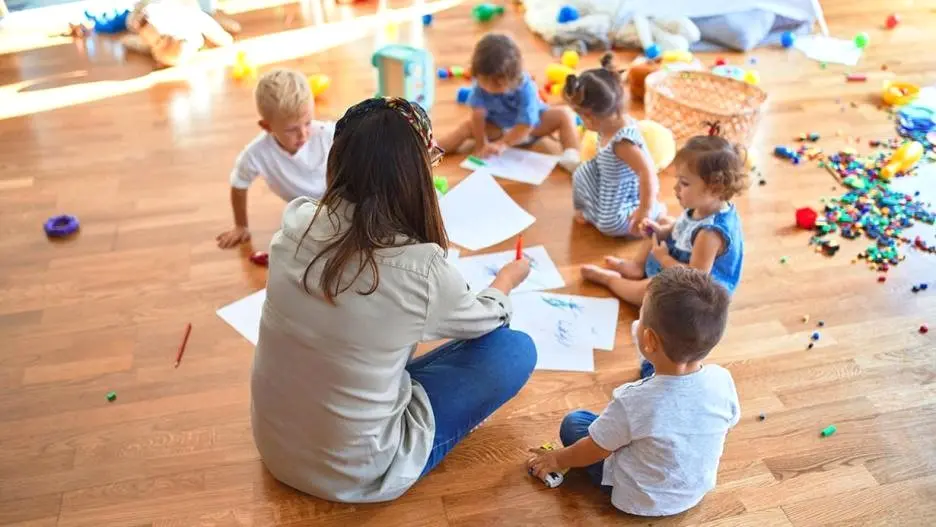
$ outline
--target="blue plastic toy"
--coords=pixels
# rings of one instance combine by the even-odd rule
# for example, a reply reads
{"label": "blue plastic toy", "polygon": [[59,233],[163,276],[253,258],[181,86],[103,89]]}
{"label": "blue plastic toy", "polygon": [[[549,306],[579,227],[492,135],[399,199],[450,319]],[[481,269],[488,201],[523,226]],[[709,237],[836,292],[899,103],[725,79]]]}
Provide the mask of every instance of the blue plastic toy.
{"label": "blue plastic toy", "polygon": [[456,101],[460,104],[466,104],[470,96],[472,91],[472,87],[463,86],[458,89]]}
{"label": "blue plastic toy", "polygon": [[93,14],[89,11],[85,11],[86,18],[94,24],[94,31],[98,33],[107,34],[115,34],[127,31],[127,17],[131,11],[125,9],[121,11],[114,10],[110,13],[102,13],[98,15]]}
{"label": "blue plastic toy", "polygon": [[661,54],[660,48],[656,44],[652,44],[645,50],[645,54],[647,58],[652,60],[658,58]]}
{"label": "blue plastic toy", "polygon": [[580,15],[578,11],[575,7],[567,5],[563,5],[560,9],[557,16],[557,22],[561,24],[574,21],[579,19]]}
{"label": "blue plastic toy", "polygon": [[792,32],[786,30],[781,36],[781,45],[785,48],[790,48],[794,45],[796,37]]}
{"label": "blue plastic toy", "polygon": [[399,44],[392,44],[379,49],[372,57],[372,65],[378,69],[378,97],[400,97],[417,104],[429,111],[434,101],[434,75],[435,71],[432,55],[426,50]]}
{"label": "blue plastic toy", "polygon": [[449,77],[448,71],[444,68],[439,68],[437,71],[437,75],[439,79],[445,79]]}
{"label": "blue plastic toy", "polygon": [[424,26],[430,26],[433,20],[433,15],[431,14],[424,14],[422,18],[422,22]]}

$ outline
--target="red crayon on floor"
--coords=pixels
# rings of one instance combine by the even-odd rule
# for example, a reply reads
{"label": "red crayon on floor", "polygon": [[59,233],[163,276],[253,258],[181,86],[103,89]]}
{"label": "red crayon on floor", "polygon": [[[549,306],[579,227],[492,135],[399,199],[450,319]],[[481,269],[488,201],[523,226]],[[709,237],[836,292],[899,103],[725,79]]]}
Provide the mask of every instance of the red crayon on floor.
{"label": "red crayon on floor", "polygon": [[183,339],[180,345],[174,367],[176,368],[180,365],[190,333],[192,328],[192,324],[188,323],[186,327]]}
{"label": "red crayon on floor", "polygon": [[854,73],[852,74],[848,74],[846,78],[847,82],[863,82],[867,80],[867,76],[863,74]]}
{"label": "red crayon on floor", "polygon": [[523,253],[522,234],[518,236],[516,244],[516,255],[515,260],[519,260],[523,257]]}

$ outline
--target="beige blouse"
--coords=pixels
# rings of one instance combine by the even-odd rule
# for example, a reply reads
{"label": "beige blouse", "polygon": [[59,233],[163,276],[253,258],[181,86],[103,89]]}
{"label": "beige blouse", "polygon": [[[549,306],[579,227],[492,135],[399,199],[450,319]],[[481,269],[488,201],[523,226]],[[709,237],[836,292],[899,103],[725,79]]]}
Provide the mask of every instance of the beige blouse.
{"label": "beige blouse", "polygon": [[[421,475],[433,443],[435,425],[429,399],[422,387],[411,379],[405,368],[418,342],[444,338],[475,339],[509,322],[511,311],[510,299],[497,289],[472,292],[457,269],[445,259],[444,250],[435,244],[411,244],[377,251],[379,282],[375,292],[366,296],[354,292],[369,290],[374,279],[366,269],[351,289],[339,295],[334,306],[327,303],[317,287],[324,262],[317,262],[308,275],[309,294],[302,289],[302,275],[308,263],[325,248],[327,241],[345,229],[354,206],[343,204],[334,221],[325,212],[311,223],[319,203],[303,196],[287,204],[281,229],[273,238],[270,251],[268,284],[251,378],[253,436],[265,464],[277,479],[299,490],[331,501],[372,502],[391,500],[403,494]],[[345,275],[350,280],[357,266],[350,266]]]}

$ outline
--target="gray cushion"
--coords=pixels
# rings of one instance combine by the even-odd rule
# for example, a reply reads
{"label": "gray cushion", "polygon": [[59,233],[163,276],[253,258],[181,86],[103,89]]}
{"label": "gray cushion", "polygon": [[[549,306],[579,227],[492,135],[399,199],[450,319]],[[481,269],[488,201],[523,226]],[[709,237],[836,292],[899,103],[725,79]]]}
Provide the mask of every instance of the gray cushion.
{"label": "gray cushion", "polygon": [[731,14],[693,19],[700,31],[702,40],[740,51],[749,51],[765,40],[773,28],[776,18],[775,13],[757,9],[749,11],[732,13]]}

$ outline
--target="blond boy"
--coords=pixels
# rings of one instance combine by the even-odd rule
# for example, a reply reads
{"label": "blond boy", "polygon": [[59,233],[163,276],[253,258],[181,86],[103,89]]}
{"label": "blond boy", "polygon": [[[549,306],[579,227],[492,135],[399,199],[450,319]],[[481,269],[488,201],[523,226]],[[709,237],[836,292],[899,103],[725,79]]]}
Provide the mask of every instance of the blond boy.
{"label": "blond boy", "polygon": [[250,240],[247,213],[247,189],[258,176],[265,179],[270,190],[288,202],[300,196],[308,196],[318,199],[324,194],[327,157],[333,142],[335,122],[313,121],[314,102],[305,76],[298,72],[285,69],[276,69],[265,74],[259,79],[255,94],[256,104],[260,119],[258,123],[262,131],[239,155],[230,177],[231,190],[230,195],[235,227],[218,235],[216,239],[220,248],[230,248]]}

